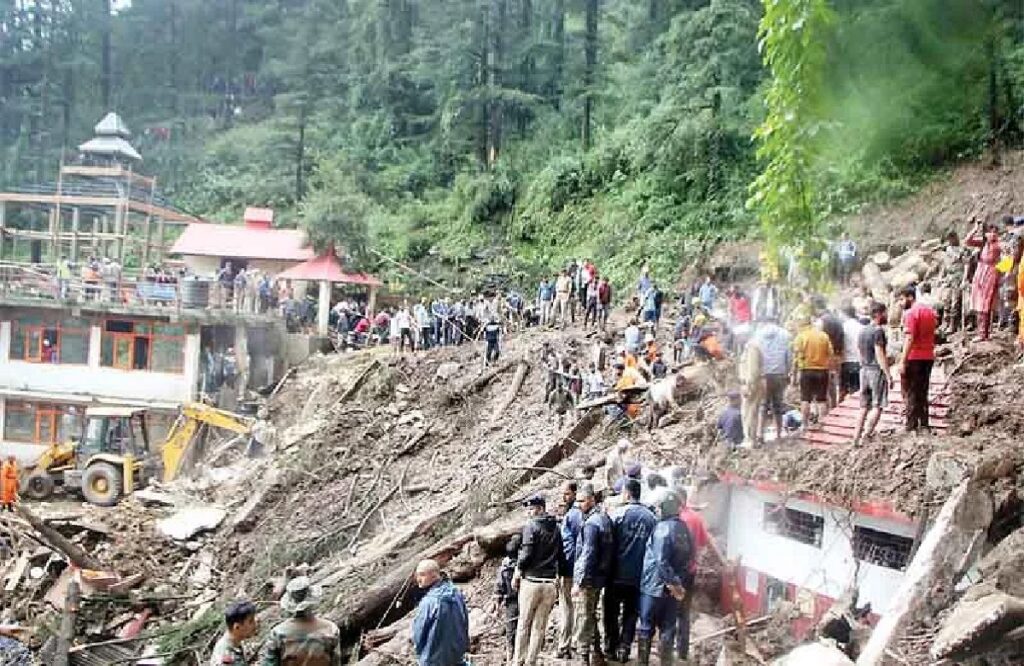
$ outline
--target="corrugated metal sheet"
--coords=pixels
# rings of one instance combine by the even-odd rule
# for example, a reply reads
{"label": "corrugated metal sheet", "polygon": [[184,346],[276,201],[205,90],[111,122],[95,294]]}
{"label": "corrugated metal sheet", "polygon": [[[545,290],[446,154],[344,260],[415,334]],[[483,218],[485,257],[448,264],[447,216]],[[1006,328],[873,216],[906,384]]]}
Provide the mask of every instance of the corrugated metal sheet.
{"label": "corrugated metal sheet", "polygon": [[133,659],[139,655],[135,650],[115,645],[100,646],[86,650],[70,653],[70,666],[108,666],[113,663],[131,664]]}

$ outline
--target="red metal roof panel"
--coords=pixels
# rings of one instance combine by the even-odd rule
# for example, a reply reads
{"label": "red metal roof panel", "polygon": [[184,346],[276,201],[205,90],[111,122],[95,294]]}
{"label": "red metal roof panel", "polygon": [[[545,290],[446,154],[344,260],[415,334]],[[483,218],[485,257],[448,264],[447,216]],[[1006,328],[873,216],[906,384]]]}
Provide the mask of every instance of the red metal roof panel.
{"label": "red metal roof panel", "polygon": [[243,226],[210,224],[189,224],[170,250],[172,254],[234,258],[275,260],[300,262],[314,258],[314,250],[307,245],[305,233],[299,230],[283,229],[254,229]]}
{"label": "red metal roof panel", "polygon": [[361,273],[346,273],[342,268],[339,260],[332,254],[326,253],[304,262],[287,270],[278,276],[280,279],[314,281],[326,281],[334,283],[352,284],[368,286],[381,286],[382,282],[373,276]]}

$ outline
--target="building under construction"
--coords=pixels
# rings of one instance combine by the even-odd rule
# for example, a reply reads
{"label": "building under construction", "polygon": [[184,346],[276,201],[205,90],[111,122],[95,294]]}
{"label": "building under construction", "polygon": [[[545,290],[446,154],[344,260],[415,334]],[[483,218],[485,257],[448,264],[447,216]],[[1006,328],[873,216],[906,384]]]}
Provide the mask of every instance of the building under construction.
{"label": "building under construction", "polygon": [[175,207],[158,194],[156,179],[135,172],[143,159],[129,141],[130,132],[119,116],[111,111],[95,126],[95,136],[78,147],[79,156],[71,163],[61,164],[55,181],[18,187],[0,194],[0,260],[55,264],[62,255],[74,262],[90,256],[103,256],[141,266],[163,258],[165,249],[177,234],[176,229],[199,219]]}

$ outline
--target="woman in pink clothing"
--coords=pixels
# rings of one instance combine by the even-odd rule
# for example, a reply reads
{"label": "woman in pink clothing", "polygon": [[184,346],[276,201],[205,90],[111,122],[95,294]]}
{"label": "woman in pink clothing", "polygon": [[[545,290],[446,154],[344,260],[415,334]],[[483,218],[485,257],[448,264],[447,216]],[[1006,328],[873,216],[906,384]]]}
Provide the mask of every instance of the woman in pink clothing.
{"label": "woman in pink clothing", "polygon": [[988,340],[990,331],[992,310],[996,302],[999,284],[999,274],[996,267],[1001,258],[1001,247],[997,225],[977,222],[974,228],[964,241],[967,246],[981,248],[971,290],[971,309],[976,312],[979,340]]}

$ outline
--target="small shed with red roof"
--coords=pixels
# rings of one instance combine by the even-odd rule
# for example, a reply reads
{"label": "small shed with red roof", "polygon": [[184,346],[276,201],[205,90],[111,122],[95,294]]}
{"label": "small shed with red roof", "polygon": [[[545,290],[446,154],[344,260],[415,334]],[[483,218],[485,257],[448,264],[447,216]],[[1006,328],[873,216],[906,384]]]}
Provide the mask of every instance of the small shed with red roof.
{"label": "small shed with red roof", "polygon": [[172,247],[171,253],[182,256],[185,265],[197,275],[213,276],[221,266],[228,262],[234,267],[256,268],[271,275],[276,275],[292,267],[315,257],[315,252],[309,245],[305,232],[297,229],[279,229],[273,227],[273,213],[271,209],[250,207],[245,210],[243,225],[197,223],[188,225]]}
{"label": "small shed with red roof", "polygon": [[318,333],[326,336],[328,328],[331,288],[335,284],[348,284],[368,287],[369,293],[368,312],[373,312],[375,303],[377,288],[383,284],[374,276],[362,273],[346,273],[332,248],[325,252],[300,264],[296,265],[280,274],[279,278],[294,281],[316,282],[319,286],[318,311]]}

